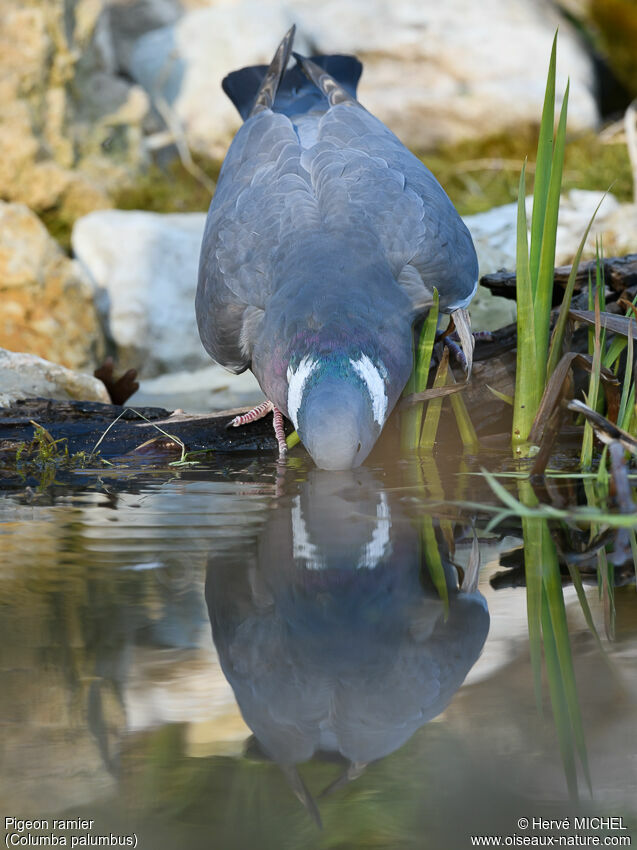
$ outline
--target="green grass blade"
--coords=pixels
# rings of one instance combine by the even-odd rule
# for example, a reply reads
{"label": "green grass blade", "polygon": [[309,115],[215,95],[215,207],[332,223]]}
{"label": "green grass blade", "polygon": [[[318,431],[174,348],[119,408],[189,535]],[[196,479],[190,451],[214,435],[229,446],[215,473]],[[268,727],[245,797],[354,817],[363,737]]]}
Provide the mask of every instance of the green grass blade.
{"label": "green grass blade", "polygon": [[439,295],[438,291],[434,286],[433,293],[433,302],[426,319],[420,337],[416,361],[416,392],[425,391],[431,364],[431,359],[437,328],[439,312]]}
{"label": "green grass blade", "polygon": [[553,158],[546,207],[534,304],[535,312],[536,349],[537,360],[540,365],[538,377],[540,384],[538,391],[544,390],[545,372],[542,367],[547,358],[554,275],[556,240],[564,157],[569,88],[567,84],[557,129],[553,154]]}
{"label": "green grass blade", "polygon": [[293,432],[289,434],[286,438],[286,443],[288,450],[293,448],[300,443],[300,438],[297,432],[293,430]]}
{"label": "green grass blade", "polygon": [[632,424],[635,406],[635,384],[634,381],[629,393],[627,401],[626,409],[622,418],[618,422],[618,423],[622,429],[634,436],[633,431]]}
{"label": "green grass blade", "polygon": [[[596,240],[596,260],[595,271],[596,281],[595,290],[599,305],[600,311],[605,312],[606,308],[605,281],[605,275],[603,263],[603,245],[599,237]],[[606,337],[606,328],[602,326],[601,333],[601,351],[603,355],[605,349]],[[597,399],[593,405],[596,410],[599,410],[597,403]]]}
{"label": "green grass blade", "polygon": [[557,31],[552,46],[543,107],[537,151],[531,227],[531,244],[530,273],[534,288],[538,277],[540,261],[540,253],[547,201],[551,176],[553,156],[553,139],[555,98]]}
{"label": "green grass blade", "polygon": [[[443,398],[437,398],[429,401],[426,412],[420,442],[420,448],[426,450],[431,450],[435,443],[438,428]],[[449,349],[445,348],[434,380],[433,387],[438,388],[446,385],[449,361]]]}
{"label": "green grass blade", "polygon": [[[589,269],[588,280],[588,311],[591,312],[595,310],[595,299],[592,278],[590,270]],[[594,351],[594,328],[589,326],[588,333],[588,354],[592,355]]]}
{"label": "green grass blade", "polygon": [[611,369],[618,364],[617,362],[627,345],[627,339],[624,337],[616,335],[611,342],[608,349],[602,359],[602,363],[605,368]]}
{"label": "green grass blade", "polygon": [[[439,302],[438,291],[434,288],[434,301],[422,327],[417,348],[414,357],[414,367],[404,393],[406,395],[426,390],[437,326],[439,312],[438,307]],[[404,450],[414,451],[418,449],[421,435],[424,403],[412,405],[403,415],[401,423],[401,444]]]}
{"label": "green grass blade", "polygon": [[489,391],[498,399],[508,405],[513,406],[514,402],[514,398],[506,394],[500,392],[494,388],[487,384],[486,386]]}
{"label": "green grass blade", "polygon": [[[633,357],[633,342],[632,333],[629,332],[627,339],[627,351],[626,368],[623,385],[618,416],[618,423],[620,427],[624,427],[623,423],[626,417],[631,389],[634,397],[634,385],[632,385]],[[632,321],[629,323],[632,325]]]}
{"label": "green grass blade", "polygon": [[480,444],[468,412],[465,402],[460,392],[450,396],[451,405],[455,416],[457,425],[463,445],[466,451],[473,454],[477,454],[480,448]]}
{"label": "green grass blade", "polygon": [[[463,446],[466,451],[473,454],[477,454],[480,448],[480,444],[464,400],[461,391],[450,396],[450,400]],[[448,378],[450,383],[456,383],[451,370],[448,371]]]}
{"label": "green grass blade", "polygon": [[525,203],[525,181],[526,163],[524,163],[520,176],[518,195],[517,224],[516,273],[517,329],[516,383],[515,390],[512,433],[512,442],[516,452],[527,441],[539,402],[537,391],[537,373],[533,292],[529,263],[527,223]]}
{"label": "green grass blade", "polygon": [[[596,299],[595,311],[596,315],[596,321],[594,333],[593,359],[589,383],[589,387],[585,402],[590,406],[595,406],[598,398],[600,383],[601,349],[601,326],[598,320],[599,316],[599,300]],[[582,442],[580,461],[582,468],[586,469],[590,469],[592,465],[593,445],[593,429],[590,422],[586,420],[584,428],[584,434]]]}

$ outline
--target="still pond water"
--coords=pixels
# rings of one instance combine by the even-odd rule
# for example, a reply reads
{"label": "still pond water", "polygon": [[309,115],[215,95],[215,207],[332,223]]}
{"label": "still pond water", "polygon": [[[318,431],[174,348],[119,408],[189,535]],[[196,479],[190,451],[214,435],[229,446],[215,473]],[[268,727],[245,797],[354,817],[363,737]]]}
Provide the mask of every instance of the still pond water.
{"label": "still pond water", "polygon": [[[51,834],[54,817],[93,821],[54,834],[97,845],[100,836],[135,837],[139,848],[469,848],[472,836],[585,836],[626,841],[637,824],[637,603],[634,583],[615,588],[614,641],[608,641],[608,602],[593,583],[584,587],[604,651],[587,625],[574,588],[565,584],[564,595],[592,793],[578,765],[579,802],[567,790],[563,724],[544,680],[539,713],[530,662],[526,591],[520,578],[521,522],[511,518],[487,535],[484,516],[476,521],[481,567],[477,589],[467,579],[477,562],[471,516],[423,507],[423,495],[494,502],[485,479],[442,463],[425,465],[416,479],[412,462],[373,463],[350,473],[322,473],[298,456],[283,465],[246,455],[188,468],[80,472],[40,493],[19,483],[0,495],[0,814],[14,847]],[[574,817],[620,817],[608,829],[575,829]],[[6,818],[48,818],[48,826],[19,829]],[[551,829],[532,824],[539,817],[569,821]]]}

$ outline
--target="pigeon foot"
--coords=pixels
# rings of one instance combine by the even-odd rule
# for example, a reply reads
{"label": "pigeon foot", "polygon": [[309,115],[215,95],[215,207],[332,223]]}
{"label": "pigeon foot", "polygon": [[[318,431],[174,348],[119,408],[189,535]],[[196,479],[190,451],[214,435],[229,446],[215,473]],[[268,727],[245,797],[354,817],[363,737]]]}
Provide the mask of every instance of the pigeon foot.
{"label": "pigeon foot", "polygon": [[279,451],[279,457],[283,457],[287,451],[287,446],[282,413],[271,401],[266,400],[249,411],[245,414],[234,417],[229,424],[229,427],[236,427],[251,423],[261,418],[265,417],[268,413],[273,412],[273,421],[275,436],[277,440]]}
{"label": "pigeon foot", "polygon": [[[467,362],[463,351],[458,341],[457,333],[455,332],[443,336],[443,342],[455,359],[466,373],[467,370]],[[491,332],[487,331],[476,331],[471,333],[475,341],[493,341],[493,336]]]}
{"label": "pigeon foot", "polygon": [[451,312],[451,319],[454,325],[460,344],[465,361],[464,371],[465,371],[467,381],[471,375],[473,360],[473,352],[475,344],[474,338],[471,332],[471,324],[469,315],[467,310],[463,308]]}

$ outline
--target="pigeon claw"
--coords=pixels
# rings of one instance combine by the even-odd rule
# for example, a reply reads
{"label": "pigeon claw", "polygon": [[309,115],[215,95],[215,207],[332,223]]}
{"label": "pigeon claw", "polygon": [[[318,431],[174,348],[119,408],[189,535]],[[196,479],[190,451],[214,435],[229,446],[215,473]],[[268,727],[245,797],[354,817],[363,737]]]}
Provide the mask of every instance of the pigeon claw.
{"label": "pigeon claw", "polygon": [[471,374],[475,341],[471,331],[471,324],[469,314],[466,309],[462,308],[452,312],[451,315],[464,357],[465,361],[464,367],[468,381]]}
{"label": "pigeon claw", "polygon": [[265,417],[268,413],[273,412],[273,422],[275,435],[279,450],[279,457],[283,457],[287,451],[287,446],[282,412],[270,401],[266,400],[246,413],[237,416],[232,419],[227,427],[237,427],[254,422],[261,418]]}

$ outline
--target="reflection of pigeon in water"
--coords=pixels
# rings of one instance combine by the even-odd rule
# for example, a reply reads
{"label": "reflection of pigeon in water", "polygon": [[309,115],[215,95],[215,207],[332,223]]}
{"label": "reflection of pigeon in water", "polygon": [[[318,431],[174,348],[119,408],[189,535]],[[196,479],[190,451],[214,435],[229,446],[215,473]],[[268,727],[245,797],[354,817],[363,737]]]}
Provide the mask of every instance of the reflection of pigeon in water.
{"label": "reflection of pigeon in water", "polygon": [[457,588],[455,569],[446,563],[445,569],[449,590],[449,617],[419,556],[419,536],[384,492],[370,486],[372,476],[335,476],[315,470],[298,495],[272,513],[259,538],[255,559],[243,569],[231,560],[209,564],[206,592],[214,638],[225,675],[231,684],[244,717],[265,752],[300,782],[294,767],[319,751],[341,753],[351,764],[350,779],[365,764],[395,751],[423,724],[443,711],[481,652],[490,621],[483,597],[477,592],[464,593]]}
{"label": "reflection of pigeon in water", "polygon": [[297,65],[286,72],[294,30],[289,31],[269,68],[251,67],[232,73],[224,81],[224,88],[245,120],[228,151],[208,215],[201,253],[196,309],[202,344],[215,360],[237,374],[251,367],[269,401],[233,423],[243,424],[273,409],[281,451],[285,450],[281,414],[291,419],[318,467],[341,469],[358,466],[369,453],[408,378],[412,365],[411,324],[431,306],[434,286],[439,290],[441,309],[453,315],[470,363],[472,342],[465,310],[477,284],[477,259],[469,233],[434,176],[400,141],[354,99],[362,65],[352,56],[322,56],[310,61],[297,56]]}

